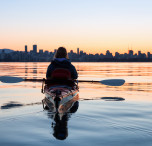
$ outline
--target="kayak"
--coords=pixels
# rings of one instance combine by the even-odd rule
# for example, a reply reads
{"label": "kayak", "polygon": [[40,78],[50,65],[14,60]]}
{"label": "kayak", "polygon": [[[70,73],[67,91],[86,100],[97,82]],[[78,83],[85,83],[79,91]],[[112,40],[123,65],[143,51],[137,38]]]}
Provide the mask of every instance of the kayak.
{"label": "kayak", "polygon": [[72,107],[73,103],[79,99],[79,93],[78,95],[79,90],[78,85],[77,83],[71,80],[65,81],[50,80],[46,80],[45,83],[45,85],[42,84],[42,93],[46,94],[45,95],[45,97],[42,101],[43,105],[43,108],[51,110],[54,109],[54,111],[59,111],[57,112],[62,113],[66,112]]}

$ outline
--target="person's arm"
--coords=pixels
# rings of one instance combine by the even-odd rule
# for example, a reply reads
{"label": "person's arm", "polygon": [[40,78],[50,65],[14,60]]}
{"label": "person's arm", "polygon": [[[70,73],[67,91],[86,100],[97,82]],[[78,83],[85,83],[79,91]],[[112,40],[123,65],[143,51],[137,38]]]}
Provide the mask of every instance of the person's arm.
{"label": "person's arm", "polygon": [[53,66],[54,65],[50,64],[47,69],[46,76],[46,78],[50,78],[53,70]]}
{"label": "person's arm", "polygon": [[77,79],[78,78],[78,74],[75,67],[72,65],[71,68],[72,69],[71,74],[72,79]]}

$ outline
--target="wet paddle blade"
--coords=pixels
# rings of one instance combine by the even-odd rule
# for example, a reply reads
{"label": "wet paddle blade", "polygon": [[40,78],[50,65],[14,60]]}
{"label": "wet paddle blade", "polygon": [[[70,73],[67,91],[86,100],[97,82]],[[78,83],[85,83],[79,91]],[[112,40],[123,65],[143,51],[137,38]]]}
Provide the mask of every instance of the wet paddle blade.
{"label": "wet paddle blade", "polygon": [[0,79],[1,82],[6,83],[16,83],[24,81],[25,80],[19,77],[15,77],[5,76],[1,76]]}
{"label": "wet paddle blade", "polygon": [[103,80],[99,82],[103,84],[105,85],[114,86],[120,86],[124,84],[125,82],[125,80],[121,79],[106,79],[108,80]]}

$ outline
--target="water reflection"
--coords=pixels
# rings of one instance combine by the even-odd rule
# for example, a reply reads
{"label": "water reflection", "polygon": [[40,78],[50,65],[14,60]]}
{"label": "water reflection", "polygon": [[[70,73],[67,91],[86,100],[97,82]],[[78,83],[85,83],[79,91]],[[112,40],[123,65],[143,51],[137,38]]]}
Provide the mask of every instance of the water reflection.
{"label": "water reflection", "polygon": [[[111,96],[115,91],[122,92],[125,97],[128,93],[128,91],[132,93],[133,94],[137,94],[134,92],[140,92],[141,96],[144,91],[145,95],[147,93],[150,95],[152,92],[152,63],[98,63],[84,63],[80,62],[78,63],[73,63],[76,67],[78,71],[79,75],[79,79],[88,80],[92,80],[113,79],[111,78],[120,79],[125,79],[126,83],[123,86],[119,87],[112,87],[99,84],[99,85],[83,83],[79,83],[80,90],[82,90],[90,95],[92,94],[92,97],[96,97],[99,91],[100,92],[101,91],[105,94],[102,96]],[[24,63],[18,62],[12,63],[5,62],[1,62],[0,65],[0,76],[15,76],[25,78],[45,78],[46,71],[49,64],[49,62],[28,62]],[[14,84],[0,84],[0,88],[32,88],[41,88],[41,83],[35,82],[20,82],[22,83]],[[81,96],[81,98],[86,98],[86,94],[85,96]],[[101,95],[97,96],[101,97]],[[82,91],[81,92],[83,95]]]}
{"label": "water reflection", "polygon": [[126,99],[119,97],[102,97],[101,99],[105,100],[106,101],[124,101]]}
{"label": "water reflection", "polygon": [[37,63],[33,63],[33,79],[36,79],[37,77]]}
{"label": "water reflection", "polygon": [[[64,112],[65,113],[58,111],[60,112],[54,112],[55,110],[55,108],[52,103],[52,109],[51,107],[48,111],[48,117],[52,119],[53,119],[52,126],[53,131],[53,135],[56,139],[61,140],[65,140],[68,136],[68,121],[71,117],[73,113],[74,113],[78,110],[79,104],[79,102],[78,101],[74,102],[72,106],[69,108],[65,108],[68,110]],[[64,105],[65,107],[68,105]]]}
{"label": "water reflection", "polygon": [[7,109],[19,107],[23,106],[24,105],[17,102],[11,101],[8,103],[2,105],[4,106],[1,106],[1,109]]}
{"label": "water reflection", "polygon": [[107,101],[124,101],[125,99],[126,98],[118,97],[99,97],[101,98],[97,97],[95,97],[91,99],[88,98],[84,99],[80,99],[83,100],[100,100],[101,99]]}
{"label": "water reflection", "polygon": [[1,107],[1,109],[5,110],[4,109],[18,108],[25,106],[33,106],[42,104],[42,102],[37,102],[25,104],[20,103],[16,101],[11,101],[7,103],[4,103]]}
{"label": "water reflection", "polygon": [[25,61],[25,80],[28,76],[28,65]]}

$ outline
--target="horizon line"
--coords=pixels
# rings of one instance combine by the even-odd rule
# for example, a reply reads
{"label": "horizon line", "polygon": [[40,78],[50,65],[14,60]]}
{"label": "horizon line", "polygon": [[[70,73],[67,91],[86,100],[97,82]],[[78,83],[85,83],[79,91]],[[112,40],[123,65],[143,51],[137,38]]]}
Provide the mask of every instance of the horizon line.
{"label": "horizon line", "polygon": [[[113,52],[115,53],[110,52],[110,49],[108,49],[104,52],[106,53],[96,53],[98,52],[94,53],[88,53],[82,50],[79,49],[79,53],[81,51],[83,51],[83,53],[85,53],[89,55],[90,54],[94,54],[92,55],[99,54],[104,54],[102,55],[106,54],[107,50],[108,51],[113,54],[117,53],[116,52],[120,54],[121,54],[123,53],[119,53],[118,51]],[[152,53],[150,51],[144,52],[143,52],[140,50],[137,51],[137,52],[132,49],[130,49],[128,48],[128,52],[124,52],[123,54],[128,53],[129,53],[129,51],[133,51],[134,54],[135,52],[135,54],[139,52],[140,51],[142,53],[146,53],[144,54],[148,53]],[[21,52],[25,52],[25,50],[17,50],[6,48],[2,48],[4,49],[0,49],[1,50],[8,49],[9,50],[16,51],[17,53],[17,51]],[[51,51],[42,49],[38,49],[39,51],[42,50],[45,52],[46,51],[51,52],[53,52],[58,49],[54,49],[54,51]],[[75,52],[73,50],[71,50],[66,52],[70,53],[72,51],[74,52],[72,53],[76,53],[77,54],[76,50]],[[30,54],[30,51],[34,51],[32,49],[28,51]],[[37,53],[39,53],[38,51]],[[77,47],[77,49],[78,49],[78,48]]]}

